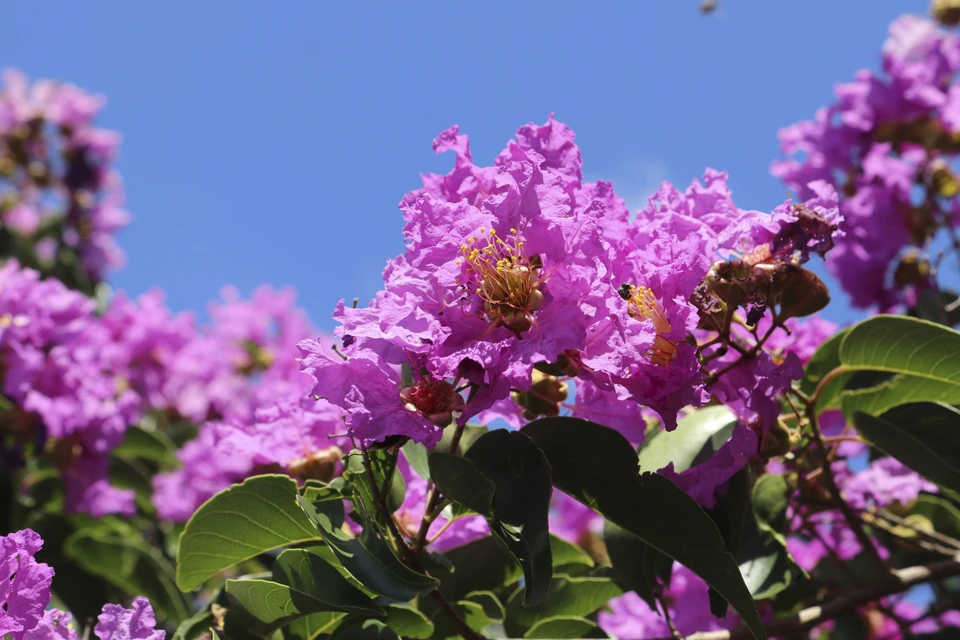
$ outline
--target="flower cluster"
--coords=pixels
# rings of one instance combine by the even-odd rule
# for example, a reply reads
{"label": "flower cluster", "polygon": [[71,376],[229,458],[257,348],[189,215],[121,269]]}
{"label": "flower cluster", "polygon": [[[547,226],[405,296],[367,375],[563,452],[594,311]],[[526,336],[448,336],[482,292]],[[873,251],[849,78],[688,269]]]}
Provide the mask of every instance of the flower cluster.
{"label": "flower cluster", "polygon": [[[71,614],[48,608],[51,598],[51,585],[55,572],[49,565],[35,561],[34,555],[42,548],[43,540],[30,528],[0,537],[0,637],[16,640],[76,640],[77,632],[73,627]],[[141,596],[134,599],[130,610],[116,604],[105,604],[93,632],[101,640],[164,640],[166,633],[155,629],[156,623],[153,611],[148,600]]]}
{"label": "flower cluster", "polygon": [[[434,141],[434,150],[455,152],[456,164],[448,175],[424,175],[423,187],[402,198],[406,251],[386,265],[383,289],[366,308],[337,306],[339,350],[311,339],[300,344],[302,368],[316,381],[312,392],[344,411],[347,433],[363,443],[380,442],[399,436],[434,445],[447,425],[477,416],[484,422],[500,417],[516,428],[531,419],[567,412],[617,428],[636,444],[643,440],[649,416],[671,431],[684,407],[700,406],[714,396],[731,407],[740,423],[730,442],[707,467],[690,471],[689,480],[663,470],[705,505],[713,504],[715,490],[769,444],[768,432],[779,414],[778,395],[803,373],[800,361],[778,336],[796,330],[793,342],[803,342],[804,327],[795,319],[818,311],[830,300],[818,278],[802,266],[812,254],[825,255],[842,235],[835,191],[822,180],[809,185],[813,196],[803,203],[785,203],[771,214],[742,210],[734,204],[723,173],[710,170],[683,193],[666,182],[634,219],[608,182],[582,183],[582,160],[571,129],[550,117],[546,124],[522,126],[489,168],[474,164],[467,137],[452,126]],[[566,402],[571,381],[577,390],[573,405]],[[822,336],[822,328],[814,321],[810,333]]]}
{"label": "flower cluster", "polygon": [[[252,425],[258,409],[278,403],[290,404],[274,417],[263,417],[264,424],[297,422],[322,423],[323,437],[335,430],[340,418],[325,404],[307,400],[304,406],[297,404],[307,396],[308,385],[295,360],[295,342],[313,333],[304,315],[294,307],[293,292],[261,288],[245,301],[233,289],[224,291],[224,301],[211,306],[212,324],[200,327],[190,314],[171,314],[159,292],[149,293],[134,301],[120,293],[98,314],[93,300],[11,260],[0,268],[0,379],[5,405],[0,426],[0,446],[12,463],[28,450],[43,455],[62,471],[68,509],[98,514],[134,512],[133,491],[112,488],[108,480],[109,452],[121,442],[127,429],[150,414],[200,423],[210,420]],[[188,461],[195,449],[222,461],[208,446],[215,430],[211,428],[181,454]],[[303,450],[299,456],[318,450],[311,441],[301,442],[296,430],[284,436]],[[204,474],[235,467],[239,460],[231,459],[215,465],[204,461]],[[272,462],[253,457],[245,471]],[[214,491],[228,485],[235,476],[229,475]],[[199,485],[197,501],[209,497]],[[189,496],[179,495],[181,505]]]}
{"label": "flower cluster", "polygon": [[772,172],[805,199],[812,193],[807,184],[820,179],[832,185],[844,196],[840,207],[845,235],[827,260],[827,267],[850,295],[854,306],[888,309],[901,304],[915,305],[916,294],[934,286],[936,263],[925,256],[936,233],[944,228],[951,234],[957,222],[959,182],[952,165],[960,149],[960,87],[953,78],[960,67],[960,39],[920,16],[906,15],[893,22],[882,52],[882,73],[861,69],[853,82],[836,86],[836,102],[817,111],[814,121],[801,122],[780,131],[781,151],[791,158],[774,162]]}
{"label": "flower cluster", "polygon": [[108,271],[122,265],[124,257],[114,240],[115,233],[129,222],[129,217],[124,208],[124,190],[119,176],[112,166],[120,140],[118,134],[96,128],[93,122],[105,102],[101,97],[88,95],[77,87],[44,80],[31,84],[21,72],[9,70],[3,74],[3,85],[0,92],[0,246],[6,254],[48,274],[54,275],[73,287],[89,291]]}

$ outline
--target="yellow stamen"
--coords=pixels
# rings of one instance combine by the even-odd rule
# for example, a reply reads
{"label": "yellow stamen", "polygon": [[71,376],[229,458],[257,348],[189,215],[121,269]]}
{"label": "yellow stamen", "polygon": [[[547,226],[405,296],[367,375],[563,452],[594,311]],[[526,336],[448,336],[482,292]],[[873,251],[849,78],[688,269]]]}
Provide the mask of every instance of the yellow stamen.
{"label": "yellow stamen", "polygon": [[676,343],[666,337],[672,332],[672,328],[656,298],[649,288],[642,286],[624,285],[622,296],[626,299],[628,313],[631,317],[651,320],[658,334],[647,354],[656,365],[665,366],[674,360],[676,356]]}
{"label": "yellow stamen", "polygon": [[471,289],[484,300],[484,311],[488,320],[492,323],[505,326],[518,334],[530,328],[532,324],[532,313],[542,307],[543,295],[539,290],[539,261],[530,259],[524,252],[524,243],[518,239],[516,229],[510,229],[511,236],[505,241],[498,236],[495,229],[491,229],[482,243],[476,238],[470,238],[467,244],[461,246],[462,261],[465,265],[465,276]]}

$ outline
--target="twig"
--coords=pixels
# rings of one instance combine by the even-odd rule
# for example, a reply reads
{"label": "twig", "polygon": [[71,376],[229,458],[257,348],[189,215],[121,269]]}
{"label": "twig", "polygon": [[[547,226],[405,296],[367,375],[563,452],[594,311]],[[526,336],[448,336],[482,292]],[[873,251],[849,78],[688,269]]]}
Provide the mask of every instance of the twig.
{"label": "twig", "polygon": [[826,388],[827,384],[835,378],[851,371],[851,370],[843,366],[839,366],[826,374],[820,381],[809,399],[809,405],[815,405],[824,389]]}
{"label": "twig", "polygon": [[663,596],[663,592],[662,588],[657,588],[655,591],[655,597],[661,608],[668,627],[674,639],[675,640],[683,640],[683,636],[677,628],[671,616],[665,600]]}
{"label": "twig", "polygon": [[451,604],[438,590],[434,589],[430,594],[440,607],[450,618],[463,638],[470,640],[484,640],[484,637],[469,627],[461,616]]}
{"label": "twig", "polygon": [[[914,526],[910,523],[892,514],[880,511],[864,511],[861,516],[867,523],[874,524],[891,535],[930,551],[952,557],[960,553],[960,547],[955,540],[937,533],[925,531]],[[900,535],[895,531],[896,527],[907,528],[916,534],[917,539],[909,538]]]}
{"label": "twig", "polygon": [[[952,560],[946,560],[924,566],[916,566],[898,570],[866,587],[834,600],[821,606],[813,606],[805,609],[796,614],[775,620],[764,627],[768,637],[786,636],[804,631],[816,625],[836,618],[881,598],[902,592],[915,585],[960,575],[960,556]],[[749,628],[741,626],[733,630],[696,633],[685,637],[684,640],[751,640],[753,635]],[[673,638],[663,638],[657,640],[676,640]]]}
{"label": "twig", "polygon": [[835,503],[863,549],[877,567],[881,574],[886,574],[890,571],[865,531],[860,520],[843,498],[833,473],[827,449],[819,427],[814,406],[810,404],[807,417],[813,437],[813,441],[817,446],[821,459],[824,479],[828,489],[834,498]]}

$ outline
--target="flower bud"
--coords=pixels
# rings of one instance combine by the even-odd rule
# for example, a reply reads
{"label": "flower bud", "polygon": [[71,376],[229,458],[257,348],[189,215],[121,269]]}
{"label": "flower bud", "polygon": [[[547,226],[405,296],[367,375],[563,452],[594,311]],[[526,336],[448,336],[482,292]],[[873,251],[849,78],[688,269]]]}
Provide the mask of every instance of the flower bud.
{"label": "flower bud", "polygon": [[777,319],[781,321],[794,317],[805,317],[822,310],[830,302],[830,298],[827,286],[815,273],[801,267],[790,265],[778,282],[780,311]]}
{"label": "flower bud", "polygon": [[760,445],[760,453],[767,458],[771,458],[786,455],[791,449],[793,444],[790,433],[779,420],[773,424],[768,432],[763,435]]}
{"label": "flower bud", "polygon": [[532,383],[529,391],[516,391],[511,394],[515,402],[525,409],[523,416],[530,421],[542,416],[553,417],[560,414],[560,404],[568,398],[568,387],[566,383],[562,382],[556,377],[535,369],[532,373]]}
{"label": "flower bud", "polygon": [[582,366],[580,360],[579,353],[574,350],[559,354],[556,363],[548,363],[542,362],[535,365],[536,370],[546,374],[561,377],[572,377],[578,375]]}
{"label": "flower bud", "polygon": [[[960,181],[957,176],[945,161],[941,159],[935,159],[930,165],[927,171],[931,185],[936,194],[945,198],[951,198],[960,193]],[[958,6],[960,6],[960,0],[958,0]]]}
{"label": "flower bud", "polygon": [[931,12],[936,21],[942,25],[948,27],[952,27],[960,25],[960,0],[934,0],[931,4]]}
{"label": "flower bud", "polygon": [[894,274],[894,283],[901,287],[927,284],[930,280],[930,266],[928,262],[920,256],[919,250],[913,249],[904,254],[896,268]]}
{"label": "flower bud", "polygon": [[343,454],[338,447],[334,446],[327,449],[318,451],[312,454],[295,460],[287,466],[290,474],[303,480],[312,479],[328,482],[332,479],[336,471],[336,464]]}

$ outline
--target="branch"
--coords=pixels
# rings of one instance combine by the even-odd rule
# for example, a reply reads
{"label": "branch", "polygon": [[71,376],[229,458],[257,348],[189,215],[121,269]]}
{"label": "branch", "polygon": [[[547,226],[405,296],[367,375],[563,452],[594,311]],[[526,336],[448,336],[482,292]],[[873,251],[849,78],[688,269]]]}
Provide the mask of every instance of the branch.
{"label": "branch", "polygon": [[[765,630],[768,637],[783,636],[804,631],[816,625],[836,618],[882,598],[899,593],[915,585],[960,575],[960,554],[953,560],[946,560],[924,566],[916,566],[894,571],[887,577],[876,581],[871,585],[836,599],[826,604],[807,608],[794,615],[778,619],[766,625]],[[752,640],[753,635],[749,628],[741,626],[733,630],[694,633],[683,640]],[[672,638],[662,638],[661,640],[675,640]]]}
{"label": "branch", "polygon": [[832,495],[835,503],[864,551],[878,569],[882,576],[890,573],[887,566],[864,529],[862,523],[844,499],[832,471],[830,458],[818,424],[815,408],[811,405],[808,409],[808,422],[813,435],[813,439],[821,458],[824,478],[828,489]]}

